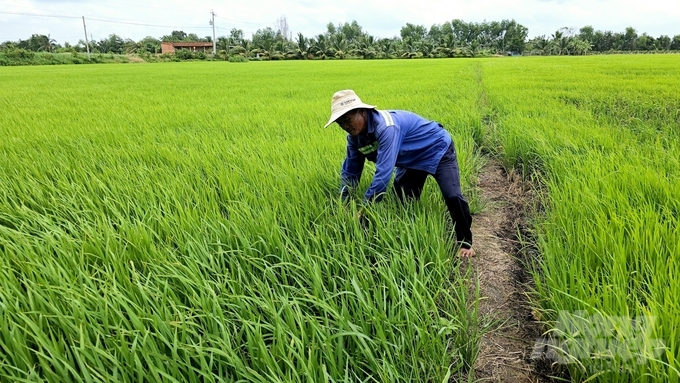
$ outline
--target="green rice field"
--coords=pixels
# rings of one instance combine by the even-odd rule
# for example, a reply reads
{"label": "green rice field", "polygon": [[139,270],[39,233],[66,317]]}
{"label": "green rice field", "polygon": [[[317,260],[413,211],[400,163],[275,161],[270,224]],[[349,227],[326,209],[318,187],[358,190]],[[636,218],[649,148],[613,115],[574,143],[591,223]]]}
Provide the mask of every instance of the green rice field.
{"label": "green rice field", "polygon": [[[450,221],[435,182],[429,180],[421,201],[401,209],[390,195],[380,204],[363,208],[373,224],[363,228],[356,218],[362,198],[344,205],[338,196],[339,172],[345,151],[345,133],[335,125],[324,130],[333,91],[353,88],[364,101],[384,109],[408,109],[445,125],[455,139],[464,191],[474,215],[485,209],[476,186],[477,175],[491,158],[519,172],[536,187],[537,200],[526,245],[538,254],[530,268],[535,286],[527,292],[547,335],[564,346],[555,372],[576,382],[679,382],[680,371],[680,55],[353,61],[205,62],[0,68],[0,382],[444,382],[469,373],[479,351],[479,340],[486,328],[476,310],[479,297],[469,289],[468,272],[456,259]],[[373,167],[368,166],[360,191],[369,185]],[[586,318],[575,325],[565,325],[565,318]]]}

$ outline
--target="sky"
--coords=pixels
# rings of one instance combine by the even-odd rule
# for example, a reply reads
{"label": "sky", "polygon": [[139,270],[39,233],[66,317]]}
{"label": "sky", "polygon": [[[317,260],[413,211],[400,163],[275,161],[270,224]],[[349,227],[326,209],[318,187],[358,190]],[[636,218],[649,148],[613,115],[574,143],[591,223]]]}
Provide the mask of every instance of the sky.
{"label": "sky", "polygon": [[33,34],[48,35],[62,46],[66,41],[73,45],[85,37],[82,17],[84,16],[88,37],[98,41],[114,34],[137,41],[147,36],[159,38],[177,29],[201,37],[212,36],[211,11],[215,14],[215,36],[227,36],[232,28],[241,29],[247,39],[259,29],[270,27],[276,29],[277,21],[284,18],[294,38],[298,33],[311,37],[325,32],[327,23],[335,24],[356,21],[364,31],[378,38],[399,36],[401,28],[408,23],[428,27],[456,19],[471,22],[514,20],[528,28],[530,38],[542,35],[549,36],[562,27],[572,28],[576,32],[583,26],[592,25],[595,30],[624,32],[626,27],[633,26],[640,35],[645,32],[654,37],[680,35],[680,7],[672,0],[394,0],[345,0],[335,1],[313,0],[188,0],[0,0],[0,42],[26,40]]}

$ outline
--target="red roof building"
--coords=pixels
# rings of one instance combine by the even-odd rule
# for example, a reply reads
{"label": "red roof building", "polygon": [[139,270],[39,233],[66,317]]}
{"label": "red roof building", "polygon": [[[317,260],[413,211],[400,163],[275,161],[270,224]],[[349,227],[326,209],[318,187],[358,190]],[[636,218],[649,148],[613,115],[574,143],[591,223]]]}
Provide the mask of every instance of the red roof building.
{"label": "red roof building", "polygon": [[213,48],[213,43],[209,42],[161,42],[161,53],[167,53],[174,54],[176,50],[185,49],[195,52],[197,51],[212,52]]}

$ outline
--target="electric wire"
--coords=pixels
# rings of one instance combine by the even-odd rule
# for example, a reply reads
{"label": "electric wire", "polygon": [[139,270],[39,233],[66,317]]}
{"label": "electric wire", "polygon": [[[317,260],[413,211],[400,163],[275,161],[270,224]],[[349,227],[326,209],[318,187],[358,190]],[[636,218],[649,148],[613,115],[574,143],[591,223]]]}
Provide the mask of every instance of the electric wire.
{"label": "electric wire", "polygon": [[[125,24],[129,25],[146,26],[152,27],[173,28],[196,29],[210,29],[213,27],[189,26],[163,25],[153,24],[140,23],[128,21],[118,21],[101,19],[97,18],[85,17],[86,21],[96,21],[108,23]],[[63,18],[76,19],[80,19],[82,16],[66,16],[48,15],[36,14],[24,13],[6,12],[0,11],[0,13],[5,14],[12,14],[28,16],[43,17]]]}

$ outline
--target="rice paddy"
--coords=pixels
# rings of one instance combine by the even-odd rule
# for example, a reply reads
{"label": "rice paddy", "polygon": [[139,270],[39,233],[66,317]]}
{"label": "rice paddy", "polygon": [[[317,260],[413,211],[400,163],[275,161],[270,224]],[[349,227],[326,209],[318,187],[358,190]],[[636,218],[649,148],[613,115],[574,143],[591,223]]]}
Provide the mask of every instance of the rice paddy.
{"label": "rice paddy", "polygon": [[[218,62],[3,68],[0,72],[0,361],[0,381],[195,381],[327,382],[340,381],[441,382],[470,371],[484,330],[475,308],[477,300],[457,260],[448,214],[434,182],[429,180],[421,201],[400,209],[393,197],[364,209],[373,224],[363,228],[356,219],[360,198],[346,205],[338,198],[339,170],[345,151],[345,134],[335,125],[323,130],[334,90],[353,88],[364,101],[385,109],[407,109],[444,124],[456,141],[464,191],[474,214],[483,208],[474,184],[487,155],[499,158],[507,168],[518,168],[542,190],[543,210],[534,212],[532,240],[541,256],[533,269],[536,287],[531,296],[549,333],[571,345],[584,339],[561,326],[559,314],[581,312],[606,318],[654,318],[643,336],[613,329],[602,338],[640,341],[632,358],[590,347],[587,354],[567,353],[565,367],[573,381],[678,381],[679,270],[680,150],[678,142],[680,118],[680,55],[497,59],[222,63]],[[369,185],[373,168],[368,166],[360,191]]]}

